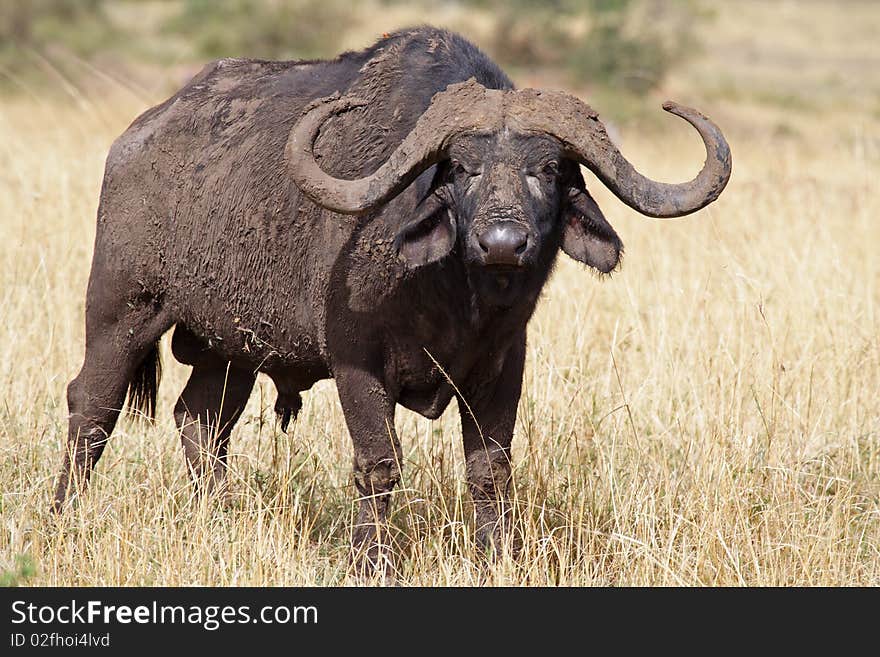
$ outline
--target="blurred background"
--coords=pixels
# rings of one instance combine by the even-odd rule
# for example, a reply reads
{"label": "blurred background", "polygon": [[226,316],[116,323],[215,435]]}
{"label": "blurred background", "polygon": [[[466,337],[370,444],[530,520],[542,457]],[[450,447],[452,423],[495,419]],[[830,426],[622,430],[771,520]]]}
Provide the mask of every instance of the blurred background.
{"label": "blurred background", "polygon": [[168,96],[208,60],[227,56],[276,59],[332,57],[341,51],[365,47],[388,31],[425,22],[452,28],[468,36],[506,69],[519,86],[561,87],[577,91],[616,122],[657,118],[656,103],[645,103],[644,96],[677,95],[719,108],[744,107],[754,111],[747,122],[797,137],[797,119],[831,110],[856,110],[875,121],[880,114],[880,49],[875,42],[880,31],[880,13],[874,0],[745,0],[731,3],[718,0],[439,0],[367,0],[356,3],[340,0],[4,0],[0,5],[0,90],[3,94],[62,95],[81,103],[96,93],[122,90],[150,104]]}

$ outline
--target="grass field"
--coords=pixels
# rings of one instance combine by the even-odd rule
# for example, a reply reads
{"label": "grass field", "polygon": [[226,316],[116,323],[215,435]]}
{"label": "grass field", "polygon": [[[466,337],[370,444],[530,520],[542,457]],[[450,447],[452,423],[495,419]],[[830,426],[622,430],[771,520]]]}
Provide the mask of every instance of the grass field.
{"label": "grass field", "polygon": [[[514,444],[517,509],[526,536],[521,557],[487,566],[473,544],[457,409],[432,422],[401,409],[397,415],[406,468],[393,502],[401,584],[423,585],[880,585],[880,223],[880,55],[873,40],[880,26],[880,10],[868,4],[807,3],[792,14],[788,3],[721,3],[704,53],[672,76],[663,94],[700,107],[728,132],[734,157],[734,177],[719,201],[695,216],[668,223],[640,218],[593,181],[594,194],[627,246],[622,270],[601,281],[563,257],[530,326],[526,377]],[[332,381],[315,386],[289,435],[280,434],[272,410],[275,389],[262,377],[232,438],[232,479],[237,500],[230,508],[194,504],[170,410],[188,375],[166,349],[157,425],[121,421],[100,464],[89,496],[56,525],[46,513],[66,431],[65,386],[82,364],[84,299],[103,161],[110,143],[143,108],[157,101],[105,81],[103,93],[69,90],[64,101],[37,93],[2,100],[0,117],[0,569],[7,582],[48,585],[316,585],[353,583],[347,572],[348,526],[353,512],[349,441]],[[619,128],[622,150],[647,175],[668,181],[690,179],[702,161],[701,145],[684,123],[662,115],[655,97],[644,99],[646,111],[655,108],[662,130],[639,124]],[[808,34],[818,24],[822,39]]]}

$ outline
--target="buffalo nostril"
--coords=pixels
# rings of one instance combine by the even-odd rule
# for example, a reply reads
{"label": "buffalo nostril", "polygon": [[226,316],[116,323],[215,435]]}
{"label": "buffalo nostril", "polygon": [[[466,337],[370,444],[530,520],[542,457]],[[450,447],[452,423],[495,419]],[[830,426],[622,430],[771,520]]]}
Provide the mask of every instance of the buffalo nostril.
{"label": "buffalo nostril", "polygon": [[494,224],[489,227],[478,237],[477,241],[484,254],[485,264],[512,265],[516,266],[520,264],[520,258],[528,247],[528,230],[517,222],[503,221]]}

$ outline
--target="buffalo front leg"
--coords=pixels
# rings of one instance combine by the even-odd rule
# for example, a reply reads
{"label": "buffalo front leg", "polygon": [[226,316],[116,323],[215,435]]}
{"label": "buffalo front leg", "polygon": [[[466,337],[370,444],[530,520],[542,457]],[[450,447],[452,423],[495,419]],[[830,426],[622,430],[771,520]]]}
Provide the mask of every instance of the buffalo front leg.
{"label": "buffalo front leg", "polygon": [[525,350],[525,340],[523,335],[508,351],[504,358],[500,375],[492,382],[472,381],[463,389],[464,399],[458,397],[462,425],[468,487],[473,498],[476,524],[475,531],[478,542],[485,547],[502,546],[508,538],[511,522],[511,510],[509,502],[509,490],[511,478],[511,444],[521,390]]}
{"label": "buffalo front leg", "polygon": [[387,518],[392,490],[400,478],[400,446],[394,427],[394,403],[377,377],[361,370],[335,372],[338,393],[354,448],[354,480],[358,495],[358,512],[352,528],[352,556],[354,564],[363,572],[386,572],[392,567],[387,528]]}
{"label": "buffalo front leg", "polygon": [[174,412],[189,469],[199,493],[207,495],[213,492],[223,493],[227,466],[227,457],[229,437],[246,404],[255,381],[255,375],[249,370],[235,367],[217,357],[207,357],[195,365],[188,381],[175,407]]}

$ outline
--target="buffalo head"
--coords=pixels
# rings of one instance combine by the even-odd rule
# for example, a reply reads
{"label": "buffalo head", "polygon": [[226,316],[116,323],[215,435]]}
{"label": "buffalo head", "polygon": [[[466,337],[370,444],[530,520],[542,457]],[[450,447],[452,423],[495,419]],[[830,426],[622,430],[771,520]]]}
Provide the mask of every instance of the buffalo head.
{"label": "buffalo head", "polygon": [[316,203],[332,211],[359,215],[373,211],[401,192],[429,167],[438,164],[430,193],[400,229],[397,238],[398,253],[411,267],[426,264],[446,256],[454,248],[465,262],[479,291],[492,305],[509,306],[516,300],[521,282],[535,272],[546,272],[559,246],[571,257],[607,274],[617,266],[623,244],[586,189],[578,165],[587,166],[621,200],[643,214],[654,217],[677,217],[696,211],[716,199],[726,185],[732,169],[729,148],[719,129],[701,113],[669,102],[663,108],[685,119],[697,129],[707,149],[707,159],[700,173],[690,182],[678,184],[657,183],[639,174],[612,143],[596,113],[579,100],[562,92],[487,89],[472,79],[438,92],[411,132],[375,173],[359,180],[338,180],[321,169],[314,158],[313,145],[323,123],[331,116],[365,103],[349,97],[316,104],[293,128],[286,148],[290,171],[299,188]]}

